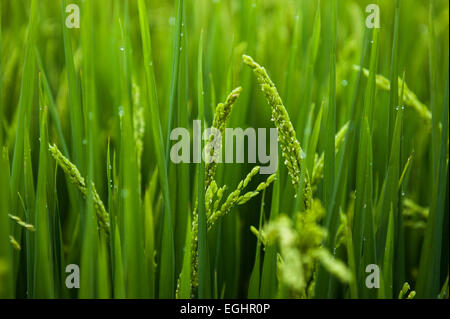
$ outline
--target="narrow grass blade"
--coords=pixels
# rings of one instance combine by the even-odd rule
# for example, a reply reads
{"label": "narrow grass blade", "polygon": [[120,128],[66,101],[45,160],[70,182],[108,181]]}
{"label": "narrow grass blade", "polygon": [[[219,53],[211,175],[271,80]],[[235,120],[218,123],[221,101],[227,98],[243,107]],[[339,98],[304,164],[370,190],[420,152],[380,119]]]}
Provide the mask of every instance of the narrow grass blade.
{"label": "narrow grass blade", "polygon": [[[198,166],[198,182],[197,186],[198,202],[198,272],[198,297],[202,299],[209,298],[211,294],[209,262],[207,240],[207,230],[205,204],[205,163],[201,160]],[[199,47],[198,66],[198,93],[197,91],[198,99],[198,116],[200,120],[200,123],[204,123],[204,113],[203,86],[203,36],[201,35]]]}
{"label": "narrow grass blade", "polygon": [[[177,11],[175,27],[173,42],[173,49],[172,70],[170,90],[169,108],[168,123],[166,141],[166,165],[169,165],[170,134],[172,129],[172,125],[174,116],[173,112],[175,107],[175,98],[176,100],[177,89],[180,78],[179,76],[180,54],[183,49],[182,42],[182,30],[184,26],[184,0],[177,0]],[[185,47],[185,52],[187,49]]]}
{"label": "narrow grass blade", "polygon": [[[325,137],[324,178],[324,204],[328,207],[330,202],[335,182],[335,136],[334,134],[336,130],[336,51],[337,23],[336,18],[337,12],[337,6],[336,1],[332,1],[332,16],[331,37],[330,68],[329,90],[328,101],[326,105],[324,128],[324,131],[328,132]],[[331,221],[331,211],[328,211],[326,219]]]}
{"label": "narrow grass blade", "polygon": [[36,234],[35,243],[34,286],[33,293],[36,298],[54,298],[54,277],[52,245],[50,227],[50,217],[48,213],[47,190],[47,179],[49,156],[48,149],[47,116],[47,108],[42,105],[42,112],[40,120],[40,149],[39,164],[38,179],[36,191],[36,204],[35,208],[36,214],[35,220]]}
{"label": "narrow grass blade", "polygon": [[56,106],[50,87],[44,68],[41,57],[38,50],[35,48],[35,54],[38,67],[39,68],[40,78],[42,82],[43,89],[45,94],[49,112],[52,119],[52,122],[55,126],[58,137],[60,142],[62,146],[63,153],[66,157],[70,159],[69,151],[62,129]]}
{"label": "narrow grass blade", "polygon": [[[249,282],[248,297],[250,299],[254,299],[259,298],[260,292],[260,286],[261,264],[261,239],[257,238],[256,252],[255,256],[255,260]],[[262,196],[259,221],[259,225],[258,229],[261,230],[262,226],[264,212],[265,194],[265,189]]]}
{"label": "narrow grass blade", "polygon": [[188,219],[186,225],[186,238],[184,248],[184,252],[182,268],[180,275],[179,281],[177,287],[177,298],[182,299],[187,299],[191,298],[191,252],[191,242],[192,238],[191,229],[192,229],[191,224],[191,218],[188,214]]}
{"label": "narrow grass blade", "polygon": [[75,163],[85,177],[86,173],[86,166],[84,157],[85,151],[83,145],[84,136],[83,119],[79,79],[77,76],[77,71],[75,70],[74,57],[70,29],[65,26],[66,15],[65,11],[66,7],[66,0],[61,0],[62,10],[62,31],[64,42],[64,52],[68,85],[70,119],[72,134],[72,148],[74,165]]}
{"label": "narrow grass blade", "polygon": [[[259,297],[265,299],[274,297],[277,285],[277,277],[276,273],[277,261],[277,249],[276,245],[272,244],[272,245],[269,244],[265,249],[264,259],[263,259],[261,279],[260,286],[260,293]],[[272,197],[272,201],[269,221],[275,220],[279,214],[280,198],[280,187],[281,181],[280,181],[279,174],[274,182]]]}
{"label": "narrow grass blade", "polygon": [[31,2],[30,17],[28,28],[27,43],[25,54],[25,58],[23,66],[21,87],[20,91],[19,104],[17,128],[17,133],[15,141],[12,163],[12,170],[10,182],[10,189],[12,198],[11,207],[10,207],[12,211],[17,211],[17,196],[19,188],[19,184],[23,173],[23,163],[24,135],[27,131],[27,119],[30,120],[34,94],[34,89],[36,81],[34,46],[36,40],[37,20],[38,11],[37,4],[38,1],[34,0]]}
{"label": "narrow grass blade", "polygon": [[[183,250],[180,248],[184,246],[186,237],[185,233],[186,229],[186,224],[190,209],[190,196],[191,192],[189,170],[189,163],[178,163],[176,166],[177,193],[175,223],[175,234],[174,238],[175,242],[175,260],[176,264],[175,271],[177,277],[181,269],[183,258]],[[189,119],[188,108],[190,88],[189,89],[188,49],[188,38],[186,23],[182,21],[181,30],[181,47],[185,49],[180,52],[179,75],[177,95],[178,96],[177,107],[177,114],[176,118],[178,127],[189,129]],[[185,9],[183,9],[183,15],[185,15]]]}
{"label": "narrow grass blade", "polygon": [[0,298],[13,298],[15,293],[14,285],[12,252],[12,248],[9,242],[10,226],[10,221],[8,215],[10,207],[9,178],[9,164],[8,153],[6,149],[2,147],[2,150],[0,156],[0,283],[1,281],[0,290]]}
{"label": "narrow grass blade", "polygon": [[298,113],[297,117],[296,126],[296,130],[297,134],[302,134],[296,138],[302,140],[303,134],[305,127],[308,109],[312,102],[313,87],[314,79],[314,67],[316,63],[317,59],[320,41],[321,31],[321,8],[320,1],[318,1],[315,15],[313,28],[312,33],[308,45],[305,61],[305,75],[304,80],[305,86],[303,92],[302,107]]}
{"label": "narrow grass blade", "polygon": [[400,0],[395,0],[394,22],[393,39],[391,57],[391,61],[390,78],[391,88],[389,93],[388,130],[388,140],[389,146],[392,141],[394,128],[395,108],[399,106],[398,89],[398,45],[400,17]]}
{"label": "narrow grass blade", "polygon": [[312,133],[310,137],[306,156],[306,165],[308,172],[313,172],[317,146],[318,144],[323,115],[324,102],[322,102],[321,106],[315,120]]}
{"label": "narrow grass blade", "polygon": [[448,151],[449,117],[448,113],[449,109],[449,69],[447,68],[446,90],[443,107],[442,122],[438,168],[437,183],[433,190],[433,196],[431,209],[426,228],[419,269],[419,275],[416,289],[418,298],[435,298],[439,292],[440,286],[440,276],[438,275],[443,256],[441,255],[442,239],[444,220],[444,215],[446,211],[446,204],[448,210]]}
{"label": "narrow grass blade", "polygon": [[389,213],[389,217],[388,228],[385,242],[386,242],[384,250],[383,267],[381,271],[383,278],[383,285],[381,288],[384,294],[384,298],[393,298],[394,292],[393,280],[394,262],[394,249],[395,245],[394,238],[394,219],[392,205]]}
{"label": "narrow grass blade", "polygon": [[170,200],[166,162],[164,155],[164,145],[159,113],[159,108],[157,99],[154,72],[153,67],[150,34],[148,28],[148,22],[146,6],[144,0],[139,0],[138,4],[144,60],[147,95],[149,99],[149,104],[152,122],[152,132],[157,160],[160,182],[163,194],[164,202],[164,215],[162,245],[160,252],[161,256],[160,260],[159,293],[159,298],[169,298],[174,296],[175,285],[174,272],[175,263],[174,258],[174,247],[173,224],[170,205]]}

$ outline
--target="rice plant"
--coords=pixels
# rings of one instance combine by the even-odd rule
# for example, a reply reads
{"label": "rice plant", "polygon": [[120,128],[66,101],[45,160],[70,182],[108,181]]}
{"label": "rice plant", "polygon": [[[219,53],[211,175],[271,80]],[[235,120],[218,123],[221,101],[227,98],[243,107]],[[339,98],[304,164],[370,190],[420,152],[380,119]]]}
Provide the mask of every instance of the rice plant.
{"label": "rice plant", "polygon": [[[449,235],[448,182],[449,6],[446,0],[397,0],[393,1],[345,0],[195,0],[104,0],[16,1],[0,0],[0,298],[449,298]],[[256,158],[253,152],[274,142],[263,131],[276,128],[276,170],[268,175],[263,172],[273,148]],[[241,139],[228,133],[238,128],[246,134]]]}

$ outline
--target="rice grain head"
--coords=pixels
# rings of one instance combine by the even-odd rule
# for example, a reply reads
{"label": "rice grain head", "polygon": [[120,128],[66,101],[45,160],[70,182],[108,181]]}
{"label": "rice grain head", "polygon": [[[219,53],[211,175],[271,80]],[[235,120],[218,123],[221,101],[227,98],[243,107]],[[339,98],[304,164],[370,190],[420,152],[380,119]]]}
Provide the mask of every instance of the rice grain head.
{"label": "rice grain head", "polygon": [[[278,130],[278,136],[283,156],[285,160],[284,162],[288,170],[289,175],[296,191],[297,191],[300,182],[301,168],[303,155],[304,153],[296,137],[296,133],[289,117],[288,113],[276,88],[264,68],[257,63],[249,56],[243,54],[243,62],[252,68],[258,82],[271,108],[271,118]],[[309,174],[305,168],[305,208],[311,207],[312,197],[312,193],[310,185]]]}

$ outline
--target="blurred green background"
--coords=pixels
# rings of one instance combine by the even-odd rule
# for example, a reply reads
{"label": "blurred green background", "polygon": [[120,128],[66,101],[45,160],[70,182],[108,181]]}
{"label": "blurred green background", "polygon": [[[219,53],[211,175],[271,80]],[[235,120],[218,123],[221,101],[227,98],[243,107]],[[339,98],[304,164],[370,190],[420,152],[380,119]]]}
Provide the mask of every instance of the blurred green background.
{"label": "blurred green background", "polygon": [[[155,181],[158,151],[154,144],[148,84],[146,80],[138,2],[125,0],[67,1],[81,6],[80,29],[65,29],[63,22],[67,16],[62,1],[44,0],[35,2],[35,21],[29,21],[33,13],[32,0],[1,0],[0,73],[0,141],[3,151],[0,195],[0,297],[175,297],[176,284],[183,265],[188,224],[195,202],[196,169],[194,165],[168,165],[167,176],[172,213],[173,253],[172,280],[163,294],[161,286],[161,253],[164,249],[163,220],[165,208],[161,183]],[[211,125],[215,107],[235,87],[242,86],[243,91],[232,112],[228,127],[272,127],[269,108],[249,69],[242,64],[241,54],[249,54],[264,67],[277,87],[296,130],[297,139],[305,150],[321,103],[330,104],[330,83],[335,83],[335,125],[330,127],[322,123],[317,149],[319,155],[324,151],[327,141],[351,118],[352,108],[363,110],[367,78],[355,71],[354,64],[370,69],[372,30],[365,27],[367,5],[376,1],[337,0],[337,20],[335,65],[332,53],[333,42],[332,0],[313,1],[275,0],[198,0],[194,1],[156,0],[146,2],[152,50],[152,59],[163,140],[165,145],[171,108],[173,126],[192,126],[192,120],[198,118],[199,89],[198,64],[200,35],[203,31],[203,93],[206,122]],[[426,122],[411,106],[404,109],[399,164],[401,174],[408,158],[412,158],[399,194],[400,204],[394,209],[406,222],[396,226],[395,236],[404,249],[394,267],[394,277],[391,296],[396,297],[405,280],[416,288],[422,249],[436,252],[434,247],[423,246],[425,234],[436,234],[426,226],[435,222],[439,230],[439,259],[422,270],[434,286],[417,290],[420,297],[435,297],[448,276],[448,194],[438,201],[440,190],[448,191],[448,182],[438,179],[440,145],[444,144],[443,172],[448,175],[448,142],[440,140],[444,123],[443,111],[448,105],[448,65],[449,9],[447,0],[401,0],[396,12],[397,1],[379,1],[380,19],[376,73],[390,79],[394,73],[403,78],[408,87],[433,114],[433,120]],[[255,264],[256,238],[248,228],[259,224],[260,196],[228,213],[208,234],[209,290],[212,297],[247,297],[250,277]],[[102,240],[89,246],[84,241],[97,233],[89,222],[93,209],[92,199],[85,202],[54,163],[49,156],[45,188],[38,180],[42,155],[40,149],[43,105],[49,108],[48,143],[56,144],[88,180],[92,180],[120,234],[105,251]],[[387,117],[393,110],[389,91],[378,88],[373,104],[372,151],[373,197],[374,207],[379,202],[388,173],[394,119]],[[351,212],[356,189],[358,144],[362,117],[357,116],[352,127],[354,138],[347,148],[342,184],[338,184],[339,208],[344,212]],[[126,163],[132,156],[126,143],[128,112],[136,114],[140,106],[145,127],[142,139],[143,151],[140,163],[130,168]],[[48,238],[39,239],[39,229],[30,233],[9,218],[8,213],[34,225],[39,207],[39,189],[44,189],[48,212]],[[253,166],[248,164],[221,164],[218,169],[217,182],[232,191]],[[294,192],[280,156],[279,185],[279,211],[291,215],[295,212]],[[80,291],[65,289],[65,264],[81,264],[85,274]],[[350,297],[349,286],[334,284],[315,297]],[[311,50],[315,18],[320,13],[320,33],[316,58]],[[40,244],[49,246],[45,261],[50,266],[41,271],[36,257]],[[133,203],[120,199],[125,184],[133,187]],[[324,183],[320,183],[314,193],[328,211],[328,203],[324,197]],[[269,219],[272,188],[265,193],[265,219]],[[333,252],[348,264],[347,251],[343,247]],[[132,231],[148,223],[148,213],[152,216],[151,229]],[[22,249],[11,249],[9,235],[13,236]],[[398,40],[394,38],[395,12],[398,16]],[[274,287],[265,297],[277,297],[278,285]],[[254,189],[265,177],[260,175],[250,185]],[[335,67],[336,79],[330,82],[330,72]],[[366,297],[362,286],[355,297]],[[76,123],[76,107],[83,123]],[[403,208],[406,198],[414,205]],[[443,201],[444,205],[440,211],[435,206]],[[335,170],[340,168],[337,155]]]}

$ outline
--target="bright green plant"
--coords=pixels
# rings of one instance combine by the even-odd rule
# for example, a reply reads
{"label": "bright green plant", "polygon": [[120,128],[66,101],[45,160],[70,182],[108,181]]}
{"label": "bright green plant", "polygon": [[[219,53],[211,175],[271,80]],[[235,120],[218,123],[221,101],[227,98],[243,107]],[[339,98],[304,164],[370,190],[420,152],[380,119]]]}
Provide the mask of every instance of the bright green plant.
{"label": "bright green plant", "polygon": [[[136,1],[119,0],[1,1],[0,6],[0,298],[441,298],[448,298],[449,256],[448,174],[449,8],[446,0],[398,0],[392,1],[328,0]],[[195,134],[197,119],[203,129],[211,127],[226,135],[225,128],[278,128],[278,170],[272,175],[260,175],[260,163],[206,162],[176,164],[170,160],[172,128],[179,127]],[[215,141],[212,135],[191,143],[214,159],[214,150],[228,139]],[[380,28],[367,28],[365,7],[375,1],[380,6]],[[80,289],[69,289],[65,282],[69,263],[79,265],[81,273]],[[378,290],[367,286],[367,265],[376,265],[380,271]],[[65,24],[74,12],[65,12],[69,4],[80,6],[80,29]]]}

